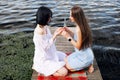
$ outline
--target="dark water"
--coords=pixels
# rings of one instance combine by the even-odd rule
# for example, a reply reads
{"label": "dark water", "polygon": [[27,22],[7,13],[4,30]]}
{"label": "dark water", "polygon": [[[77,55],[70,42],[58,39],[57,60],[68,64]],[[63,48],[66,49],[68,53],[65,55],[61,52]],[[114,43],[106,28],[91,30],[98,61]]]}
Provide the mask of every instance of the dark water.
{"label": "dark water", "polygon": [[54,27],[60,26],[63,26],[64,20],[65,17],[67,20],[67,26],[74,26],[69,20],[69,12],[72,6],[74,5],[78,5],[82,7],[83,8],[86,15],[90,22],[89,23],[93,33],[93,49],[99,66],[104,80],[120,80],[120,0],[0,0],[0,34],[3,34],[1,35],[16,33],[25,31],[30,32],[28,31],[33,31],[34,29],[33,25],[35,24],[35,14],[38,8],[39,7],[43,5],[48,7],[53,11],[53,15],[52,22],[49,24]]}

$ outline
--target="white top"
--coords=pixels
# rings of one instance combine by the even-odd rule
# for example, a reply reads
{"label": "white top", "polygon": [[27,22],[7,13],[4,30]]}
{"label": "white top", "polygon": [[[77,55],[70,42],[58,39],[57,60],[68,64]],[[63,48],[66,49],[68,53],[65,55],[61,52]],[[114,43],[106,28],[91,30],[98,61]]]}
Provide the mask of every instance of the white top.
{"label": "white top", "polygon": [[37,32],[40,28],[41,27],[36,27],[34,31],[34,35],[33,40],[35,47],[35,52],[33,60],[33,65],[32,69],[36,70],[37,72],[42,74],[46,76],[48,76],[54,73],[65,65],[64,59],[66,56],[66,54],[62,52],[56,50],[56,49],[53,39],[51,38],[52,36],[50,31],[48,27],[50,26],[45,26],[44,29],[45,29],[47,33],[42,35],[41,35],[38,33]]}

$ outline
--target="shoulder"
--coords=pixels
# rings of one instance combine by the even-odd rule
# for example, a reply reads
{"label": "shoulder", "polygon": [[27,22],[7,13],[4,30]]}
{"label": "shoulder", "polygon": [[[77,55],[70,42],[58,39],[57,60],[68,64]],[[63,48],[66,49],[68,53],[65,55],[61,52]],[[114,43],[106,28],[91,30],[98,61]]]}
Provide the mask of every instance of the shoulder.
{"label": "shoulder", "polygon": [[81,35],[81,30],[79,29],[76,30],[77,35]]}
{"label": "shoulder", "polygon": [[34,31],[34,33],[36,33],[40,35],[44,35],[44,30],[40,28],[36,27]]}

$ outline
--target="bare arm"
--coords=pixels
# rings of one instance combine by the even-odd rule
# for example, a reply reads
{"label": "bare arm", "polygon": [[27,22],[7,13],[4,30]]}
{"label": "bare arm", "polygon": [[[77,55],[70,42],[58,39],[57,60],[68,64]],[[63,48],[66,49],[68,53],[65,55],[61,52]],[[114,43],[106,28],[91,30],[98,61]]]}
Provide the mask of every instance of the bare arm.
{"label": "bare arm", "polygon": [[68,32],[64,31],[62,33],[63,36],[68,39],[68,37],[71,37],[72,41],[71,39],[71,44],[79,50],[81,49],[82,41],[81,31],[79,29],[77,32],[77,38],[76,42],[73,38]]}
{"label": "bare arm", "polygon": [[77,38],[76,42],[73,38],[71,41],[72,45],[78,49],[79,51],[81,49],[82,43],[82,38],[81,31],[77,31]]}
{"label": "bare arm", "polygon": [[65,31],[67,31],[73,39],[74,36],[74,34],[68,27],[64,27]]}

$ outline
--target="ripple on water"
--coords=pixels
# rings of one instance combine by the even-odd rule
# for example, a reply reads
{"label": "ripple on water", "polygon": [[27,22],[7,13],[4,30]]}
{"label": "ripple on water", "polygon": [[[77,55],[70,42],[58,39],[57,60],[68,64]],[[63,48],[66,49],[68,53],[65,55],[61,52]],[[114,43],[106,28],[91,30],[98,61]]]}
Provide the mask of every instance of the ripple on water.
{"label": "ripple on water", "polygon": [[[85,13],[87,17],[90,21],[90,25],[97,28],[98,26],[102,28],[100,28],[101,30],[104,26],[108,26],[111,25],[116,22],[117,25],[119,21],[120,23],[120,15],[119,17],[120,9],[120,5],[117,3],[120,3],[120,1],[116,0],[117,1],[105,0],[94,0],[90,1],[86,0],[65,0],[67,1],[61,0],[42,0],[38,1],[30,0],[8,0],[10,1],[3,0],[5,1],[0,1],[1,4],[0,5],[1,6],[0,9],[0,24],[11,23],[25,21],[32,23],[35,23],[35,15],[38,8],[39,7],[43,5],[44,6],[51,7],[49,8],[53,11],[53,15],[52,22],[50,23],[52,26],[57,25],[62,25],[65,17],[66,18],[69,19],[69,14],[70,10],[73,5],[79,5],[83,8]],[[69,24],[69,26],[74,24],[70,24],[70,22],[68,22]]]}

